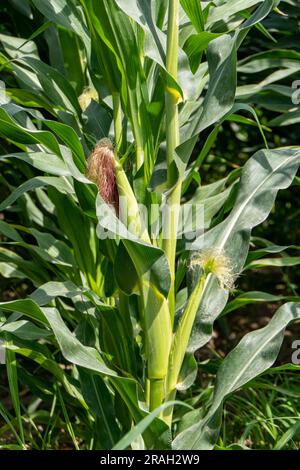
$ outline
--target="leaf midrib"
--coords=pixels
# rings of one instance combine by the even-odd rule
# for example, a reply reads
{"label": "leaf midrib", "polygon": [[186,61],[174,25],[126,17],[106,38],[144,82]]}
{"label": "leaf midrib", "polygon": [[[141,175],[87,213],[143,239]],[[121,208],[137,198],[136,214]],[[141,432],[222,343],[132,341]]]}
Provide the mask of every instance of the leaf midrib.
{"label": "leaf midrib", "polygon": [[[231,221],[225,232],[218,247],[219,249],[223,249],[239,217],[249,202],[258,192],[261,188],[278,170],[288,164],[291,160],[295,159],[296,160],[299,156],[293,156],[285,160],[281,163],[270,173],[264,178],[261,182],[251,193],[240,206],[235,215],[233,216]],[[249,227],[249,231],[250,229],[253,227]]]}

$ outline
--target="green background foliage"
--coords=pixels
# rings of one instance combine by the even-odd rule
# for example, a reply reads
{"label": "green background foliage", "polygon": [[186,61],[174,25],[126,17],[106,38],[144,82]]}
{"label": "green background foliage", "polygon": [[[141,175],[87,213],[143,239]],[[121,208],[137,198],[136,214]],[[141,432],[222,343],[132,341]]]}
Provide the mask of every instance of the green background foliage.
{"label": "green background foliage", "polygon": [[[191,1],[97,0],[9,0],[1,3],[0,67],[5,93],[0,93],[0,216],[0,337],[6,349],[6,365],[0,365],[0,449],[141,449],[190,449],[299,448],[298,366],[291,364],[292,339],[297,337],[300,314],[299,265],[300,232],[299,227],[299,106],[292,98],[298,94],[293,82],[300,79],[299,7],[296,0]],[[205,236],[193,239],[192,253],[224,253],[235,278],[236,289],[232,292],[224,289],[216,271],[189,270],[190,253],[179,236],[175,220],[167,219],[170,241],[150,232],[151,216],[143,230],[137,203],[204,206]],[[110,137],[118,154],[117,183],[133,211],[134,233],[124,231],[111,239],[100,239],[103,228],[113,234],[117,214],[107,205],[105,218],[101,191],[86,176],[86,160],[99,140]],[[179,19],[178,39],[175,19],[177,6]],[[286,330],[291,342],[284,340]]]}

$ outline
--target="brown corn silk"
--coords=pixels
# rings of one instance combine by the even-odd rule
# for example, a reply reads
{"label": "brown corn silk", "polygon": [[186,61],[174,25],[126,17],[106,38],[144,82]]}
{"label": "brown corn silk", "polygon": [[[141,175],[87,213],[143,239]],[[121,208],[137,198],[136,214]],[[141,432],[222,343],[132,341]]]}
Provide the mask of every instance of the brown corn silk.
{"label": "brown corn silk", "polygon": [[119,198],[115,174],[115,159],[113,146],[109,139],[100,140],[87,160],[86,176],[97,185],[99,193],[102,198],[109,206],[114,208],[117,214],[119,210]]}

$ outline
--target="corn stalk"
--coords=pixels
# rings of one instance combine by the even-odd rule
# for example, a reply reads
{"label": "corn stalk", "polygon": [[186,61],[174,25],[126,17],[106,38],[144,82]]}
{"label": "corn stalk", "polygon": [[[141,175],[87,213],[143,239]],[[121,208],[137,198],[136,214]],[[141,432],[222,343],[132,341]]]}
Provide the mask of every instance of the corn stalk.
{"label": "corn stalk", "polygon": [[[167,150],[166,154],[167,164],[167,174],[170,193],[167,198],[167,209],[166,213],[164,249],[169,263],[171,278],[171,286],[168,299],[172,323],[173,322],[175,310],[175,292],[174,290],[176,255],[177,231],[180,207],[181,189],[181,184],[180,179],[174,183],[174,158],[175,150],[179,143],[178,103],[179,96],[177,90],[167,86],[165,92],[166,120],[166,140]],[[176,82],[177,79],[178,63],[178,47],[179,25],[179,0],[169,0],[167,40],[166,70]]]}

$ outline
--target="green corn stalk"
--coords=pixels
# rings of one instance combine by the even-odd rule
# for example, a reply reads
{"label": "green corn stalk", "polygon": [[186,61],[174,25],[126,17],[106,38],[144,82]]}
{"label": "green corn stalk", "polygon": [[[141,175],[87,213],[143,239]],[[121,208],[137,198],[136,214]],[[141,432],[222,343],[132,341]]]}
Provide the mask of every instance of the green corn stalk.
{"label": "green corn stalk", "polygon": [[[141,299],[142,312],[141,312],[145,330],[146,342],[147,372],[147,392],[149,409],[153,410],[161,404],[166,394],[165,383],[168,367],[168,363],[172,334],[172,329],[169,309],[167,300],[158,290],[155,286],[151,278],[151,271],[142,275],[139,282],[139,288]],[[129,182],[120,162],[116,160],[115,167],[116,179],[120,198],[125,200],[128,211],[123,217],[133,233],[146,243],[151,243],[147,230],[144,226],[140,216],[138,204]],[[135,262],[135,252],[130,243],[124,240],[124,244],[134,264]],[[120,220],[122,221],[122,210],[120,216]]]}
{"label": "green corn stalk", "polygon": [[120,94],[116,91],[112,92],[113,106],[114,122],[114,126],[115,142],[117,152],[120,148],[122,143],[122,114],[121,105]]}
{"label": "green corn stalk", "polygon": [[[175,309],[175,293],[174,289],[177,233],[181,193],[181,183],[179,179],[174,185],[174,156],[175,150],[179,143],[178,103],[178,91],[166,85],[165,96],[166,122],[167,165],[168,167],[168,181],[170,192],[167,202],[169,208],[166,212],[164,249],[169,263],[171,278],[171,287],[168,299],[171,317],[173,323]],[[169,0],[167,40],[166,70],[175,80],[177,79],[178,63],[178,47],[179,25],[179,0]]]}

